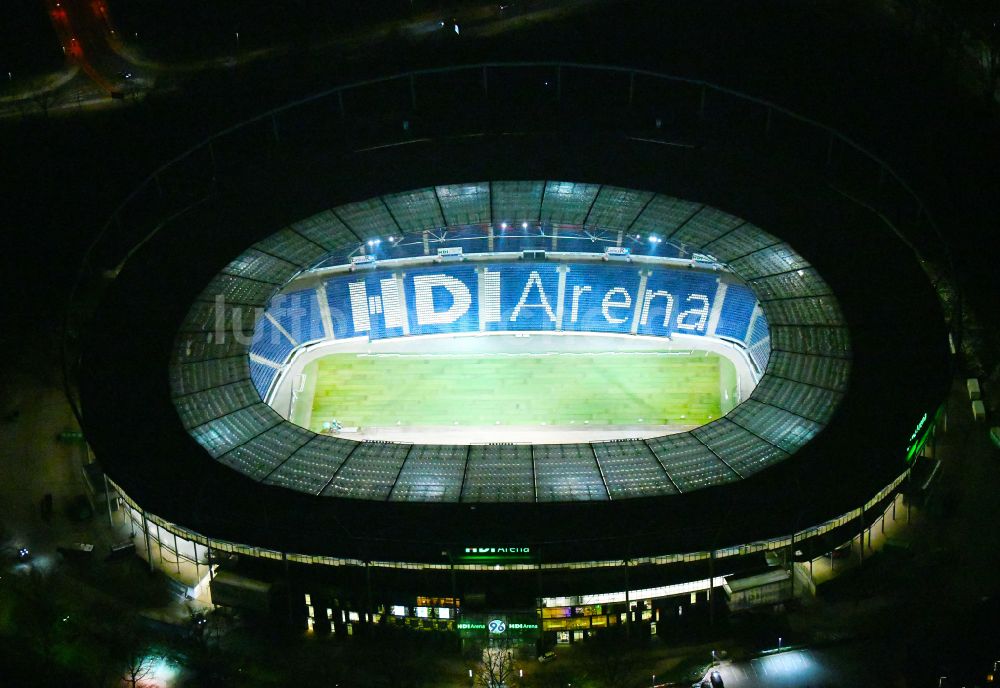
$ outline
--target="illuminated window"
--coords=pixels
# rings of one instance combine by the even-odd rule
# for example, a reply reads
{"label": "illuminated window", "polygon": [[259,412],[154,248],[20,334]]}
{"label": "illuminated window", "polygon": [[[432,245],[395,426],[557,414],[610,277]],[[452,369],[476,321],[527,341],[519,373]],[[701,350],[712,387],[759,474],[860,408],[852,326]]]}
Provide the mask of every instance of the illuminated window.
{"label": "illuminated window", "polygon": [[428,618],[429,614],[428,611],[428,607],[415,607],[415,613],[418,618]]}
{"label": "illuminated window", "polygon": [[306,605],[311,605],[311,595],[307,592],[304,596],[304,600]]}
{"label": "illuminated window", "polygon": [[349,621],[354,622],[356,622],[360,620],[360,616],[357,612],[351,611],[352,612],[348,612],[348,617]]}
{"label": "illuminated window", "polygon": [[399,605],[395,605],[391,607],[391,614],[394,616],[402,617],[406,615],[406,610],[404,606]]}
{"label": "illuminated window", "polygon": [[451,609],[447,607],[438,607],[436,611],[437,617],[441,619],[451,619]]}

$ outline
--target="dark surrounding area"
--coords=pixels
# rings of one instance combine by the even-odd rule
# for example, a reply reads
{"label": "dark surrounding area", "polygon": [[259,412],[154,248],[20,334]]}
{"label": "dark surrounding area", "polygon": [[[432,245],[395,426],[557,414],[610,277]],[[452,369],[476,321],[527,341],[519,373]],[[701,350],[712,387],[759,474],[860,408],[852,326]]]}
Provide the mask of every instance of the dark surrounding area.
{"label": "dark surrounding area", "polygon": [[143,46],[150,54],[167,59],[202,58],[206,55],[230,53],[236,46],[236,33],[240,33],[239,48],[249,50],[268,47],[276,43],[293,42],[305,49],[332,36],[345,35],[369,24],[407,18],[426,13],[446,15],[469,3],[395,0],[358,3],[339,1],[288,0],[272,3],[248,3],[237,0],[225,0],[208,3],[189,0],[168,3],[161,0],[113,0],[110,5],[120,31]]}
{"label": "dark surrounding area", "polygon": [[[988,86],[969,75],[969,56],[956,35],[995,40],[991,2],[905,2],[883,6],[861,1],[664,2],[638,1],[610,3],[563,22],[529,24],[510,34],[467,41],[444,34],[424,43],[390,32],[378,43],[315,54],[305,49],[249,65],[170,77],[141,104],[117,110],[0,121],[0,225],[5,240],[0,265],[5,304],[0,350],[3,368],[25,370],[51,384],[59,384],[58,351],[65,298],[83,250],[116,205],[153,168],[211,132],[277,104],[340,83],[410,68],[485,60],[556,59],[638,66],[713,81],[775,102],[839,128],[891,162],[925,200],[949,240],[957,277],[970,308],[965,339],[976,347],[961,362],[970,373],[984,376],[988,401],[1000,399],[1000,339],[995,318],[1000,274],[995,268],[1000,195],[1000,141],[996,101],[983,95]],[[149,53],[158,57],[194,57],[239,30],[248,50],[264,46],[266,29],[304,46],[322,42],[327,25],[353,26],[409,13],[406,3],[366,3],[362,18],[353,3],[289,6],[239,3],[239,20],[232,16],[236,4],[144,2],[111,4],[122,33],[133,32],[139,47],[150,32]],[[881,638],[898,636],[913,676],[983,664],[996,626],[995,601],[939,603],[941,579],[955,568],[946,561],[901,580],[899,594],[912,600],[905,615],[887,620],[872,633]],[[36,73],[60,66],[62,56],[40,1],[15,0],[0,18],[0,80],[8,71]],[[30,684],[37,647],[48,648],[46,638],[26,638],[24,643],[5,646],[0,658],[6,670]],[[106,609],[82,611],[104,619],[103,631],[111,635],[118,618]],[[427,4],[418,11],[461,14],[464,8]],[[312,678],[333,670],[312,658]],[[56,685],[79,677],[46,677],[38,685]],[[377,653],[370,648],[358,654],[377,665]],[[872,566],[859,576],[876,576]],[[874,591],[885,583],[868,582]]]}
{"label": "dark surrounding area", "polygon": [[64,58],[44,4],[39,0],[10,0],[4,3],[2,18],[0,17],[0,88],[0,97],[15,78],[19,80],[62,67]]}

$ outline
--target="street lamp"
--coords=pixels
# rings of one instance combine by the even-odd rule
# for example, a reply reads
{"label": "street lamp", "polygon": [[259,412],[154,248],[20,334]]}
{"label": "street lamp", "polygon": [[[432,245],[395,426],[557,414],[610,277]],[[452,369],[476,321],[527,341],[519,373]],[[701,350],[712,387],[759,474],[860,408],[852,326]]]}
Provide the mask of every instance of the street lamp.
{"label": "street lamp", "polygon": [[778,649],[780,650],[782,646],[782,637],[779,636],[778,639]]}
{"label": "street lamp", "polygon": [[240,46],[240,35],[238,31],[236,33],[235,31],[236,46],[238,50]]}

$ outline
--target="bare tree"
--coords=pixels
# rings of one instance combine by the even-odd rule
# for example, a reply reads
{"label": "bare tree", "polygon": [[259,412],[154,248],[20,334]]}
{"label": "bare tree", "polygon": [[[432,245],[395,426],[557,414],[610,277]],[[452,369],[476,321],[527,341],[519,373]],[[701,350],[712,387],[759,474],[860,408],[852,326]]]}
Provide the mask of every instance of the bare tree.
{"label": "bare tree", "polygon": [[134,647],[129,650],[124,659],[123,670],[121,676],[122,680],[131,688],[140,688],[143,684],[144,679],[148,678],[152,674],[156,658],[148,654],[143,650],[146,648]]}
{"label": "bare tree", "polygon": [[95,629],[102,638],[113,666],[117,666],[120,679],[130,688],[139,688],[144,685],[144,680],[151,676],[159,658],[152,650],[150,639],[137,614],[130,610],[118,609],[112,611],[102,629]]}
{"label": "bare tree", "polygon": [[496,638],[492,638],[483,649],[481,663],[476,679],[476,683],[483,688],[499,688],[512,685],[516,674],[514,667],[513,648],[510,638],[506,635],[502,635]]}

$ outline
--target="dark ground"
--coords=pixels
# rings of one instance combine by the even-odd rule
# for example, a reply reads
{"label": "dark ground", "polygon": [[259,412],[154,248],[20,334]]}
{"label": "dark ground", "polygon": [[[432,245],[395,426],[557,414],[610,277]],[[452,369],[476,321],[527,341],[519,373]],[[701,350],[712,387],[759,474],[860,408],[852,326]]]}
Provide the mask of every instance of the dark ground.
{"label": "dark ground", "polygon": [[[931,42],[915,38],[864,2],[768,0],[752,3],[721,2],[667,3],[652,0],[616,3],[563,24],[537,25],[515,34],[475,43],[449,39],[416,46],[400,39],[359,53],[316,61],[302,54],[237,70],[210,73],[174,83],[176,90],[151,95],[146,103],[119,111],[0,123],[0,228],[5,241],[0,266],[6,300],[0,339],[1,381],[10,369],[30,370],[46,383],[58,383],[55,360],[64,297],[83,247],[126,192],[152,168],[208,133],[291,98],[365,76],[430,65],[484,60],[557,59],[639,66],[713,81],[775,102],[840,128],[894,164],[926,200],[950,241],[965,294],[985,328],[986,368],[996,369],[996,324],[990,322],[1000,293],[1000,275],[994,268],[1000,182],[1000,140],[996,107],[956,75],[956,60],[945,56]],[[928,652],[943,638],[958,647],[964,633],[985,633],[990,625],[972,616],[964,628],[960,619],[948,619],[925,644]],[[42,38],[17,52],[18,65],[44,62],[51,52]],[[44,20],[28,11],[30,27],[22,35],[42,36]],[[0,397],[6,410],[9,391],[0,383]],[[6,37],[13,24],[7,22],[0,32]]]}
{"label": "dark ground", "polygon": [[[46,12],[45,6],[41,0],[7,0],[0,15],[0,76],[3,82],[10,82],[13,78],[19,80],[44,72],[62,68],[64,57],[60,45]],[[1,83],[0,90],[1,95],[7,83]]]}

